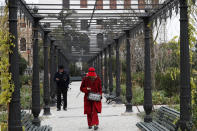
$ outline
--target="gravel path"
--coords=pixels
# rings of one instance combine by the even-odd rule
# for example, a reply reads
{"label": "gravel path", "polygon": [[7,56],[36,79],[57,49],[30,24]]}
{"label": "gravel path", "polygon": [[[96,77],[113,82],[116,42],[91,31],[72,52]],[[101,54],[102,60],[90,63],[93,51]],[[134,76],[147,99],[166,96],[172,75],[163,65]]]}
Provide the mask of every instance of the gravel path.
{"label": "gravel path", "polygon": [[[68,95],[68,110],[66,111],[60,110],[62,111],[56,111],[56,107],[52,107],[51,110],[52,115],[50,116],[42,116],[42,120],[43,119],[41,124],[44,125],[49,125],[53,127],[53,131],[92,131],[88,129],[86,115],[83,114],[83,98],[84,94],[82,93],[79,94],[79,89],[81,82],[73,82],[71,86],[71,90],[69,90]],[[137,108],[133,107],[134,112],[130,113],[125,113],[126,108],[123,104],[119,105],[115,104],[111,104],[109,105],[105,103],[105,100],[103,100],[103,105],[102,112],[99,116],[99,120],[100,122],[98,131],[139,131],[139,130],[136,126],[136,122],[141,121],[140,119],[137,115]],[[41,116],[44,113],[42,112],[41,112]]]}

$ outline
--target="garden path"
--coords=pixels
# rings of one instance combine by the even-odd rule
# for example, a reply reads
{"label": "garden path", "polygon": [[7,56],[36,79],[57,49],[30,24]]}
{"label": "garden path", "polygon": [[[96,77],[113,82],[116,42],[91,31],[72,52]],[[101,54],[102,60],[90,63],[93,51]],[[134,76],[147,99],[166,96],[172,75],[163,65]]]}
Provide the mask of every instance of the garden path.
{"label": "garden path", "polygon": [[[78,93],[80,92],[79,90],[81,82],[73,82],[70,87],[71,87],[71,90],[69,90],[68,95],[68,110],[66,111],[62,110],[57,112],[55,107],[52,107],[51,110],[52,115],[50,116],[42,116],[42,125],[49,125],[53,127],[53,131],[87,131],[89,130],[87,124],[86,116],[83,113],[83,98],[84,94],[82,93]],[[136,126],[137,121],[138,122],[142,120],[137,116],[138,111],[136,107],[133,107],[134,112],[130,113],[125,113],[126,107],[122,104],[119,105],[115,104],[107,104],[103,98],[103,105],[102,112],[99,116],[99,120],[100,122],[98,131],[139,131],[139,130]],[[143,111],[142,107],[139,107],[141,111]],[[42,110],[41,115],[44,114]]]}

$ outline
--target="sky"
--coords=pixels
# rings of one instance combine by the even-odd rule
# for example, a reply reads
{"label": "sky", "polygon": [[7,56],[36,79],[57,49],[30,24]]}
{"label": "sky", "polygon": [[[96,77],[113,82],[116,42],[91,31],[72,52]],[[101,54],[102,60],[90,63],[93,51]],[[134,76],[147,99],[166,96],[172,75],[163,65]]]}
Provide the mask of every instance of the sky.
{"label": "sky", "polygon": [[[167,32],[167,41],[171,40],[174,36],[179,36],[180,32],[180,28],[179,15],[175,16],[177,15],[173,15],[172,18],[167,20],[166,30]],[[57,3],[61,3],[63,1],[61,0],[24,0],[28,3],[42,3],[40,4],[45,3],[55,3],[53,4]],[[4,5],[5,1],[6,0],[0,0],[0,5]]]}

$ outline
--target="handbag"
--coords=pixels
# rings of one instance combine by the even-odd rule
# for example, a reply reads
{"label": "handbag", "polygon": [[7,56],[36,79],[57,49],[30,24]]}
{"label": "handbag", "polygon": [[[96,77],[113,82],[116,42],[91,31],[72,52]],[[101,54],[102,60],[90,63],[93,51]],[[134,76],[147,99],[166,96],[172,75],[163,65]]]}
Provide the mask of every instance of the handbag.
{"label": "handbag", "polygon": [[87,96],[88,100],[95,101],[101,101],[101,95],[99,93],[89,92],[88,94],[88,98]]}

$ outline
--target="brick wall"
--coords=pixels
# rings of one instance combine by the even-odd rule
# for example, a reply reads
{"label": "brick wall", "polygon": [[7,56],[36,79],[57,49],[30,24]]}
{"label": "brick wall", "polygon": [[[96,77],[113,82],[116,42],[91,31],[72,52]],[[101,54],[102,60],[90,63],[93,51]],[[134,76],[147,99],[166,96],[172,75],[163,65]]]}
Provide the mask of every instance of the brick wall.
{"label": "brick wall", "polygon": [[83,8],[87,8],[87,0],[80,0],[80,7]]}
{"label": "brick wall", "polygon": [[117,7],[117,0],[110,0],[110,9],[116,9]]}
{"label": "brick wall", "polygon": [[96,9],[103,9],[103,0],[97,0]]}
{"label": "brick wall", "polygon": [[124,8],[127,9],[131,8],[131,0],[124,0]]}

